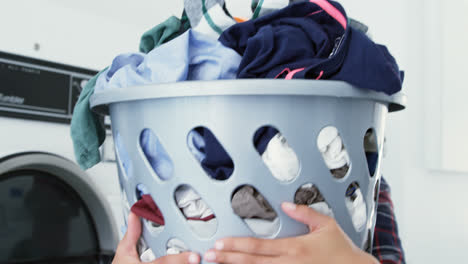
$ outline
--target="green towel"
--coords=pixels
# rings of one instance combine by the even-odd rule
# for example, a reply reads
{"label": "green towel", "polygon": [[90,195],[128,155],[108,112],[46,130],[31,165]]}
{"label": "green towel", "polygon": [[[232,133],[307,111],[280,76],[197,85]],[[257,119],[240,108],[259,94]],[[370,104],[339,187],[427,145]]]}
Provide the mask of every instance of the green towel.
{"label": "green towel", "polygon": [[[103,117],[93,112],[90,108],[89,100],[94,91],[96,81],[99,75],[107,69],[106,68],[90,79],[81,92],[79,99],[75,106],[71,124],[71,133],[74,149],[75,157],[81,168],[85,170],[90,168],[101,161],[99,149],[105,139],[105,130]],[[181,20],[173,16],[164,22],[144,33],[141,39],[140,46],[140,51],[146,53],[163,44],[175,38],[186,31],[190,26],[186,17]]]}
{"label": "green towel", "polygon": [[152,50],[156,47],[171,40],[180,35],[181,21],[176,16],[171,16],[167,20],[144,33],[141,39],[139,48],[141,52],[146,53],[150,52]]}
{"label": "green towel", "polygon": [[74,108],[71,124],[71,135],[73,142],[75,157],[80,166],[83,170],[90,168],[101,161],[100,157],[99,146],[105,141],[105,129],[103,119],[103,117],[98,115],[91,111],[90,107],[89,100],[94,91],[95,84],[98,77],[106,68],[89,80],[81,92],[78,100]]}

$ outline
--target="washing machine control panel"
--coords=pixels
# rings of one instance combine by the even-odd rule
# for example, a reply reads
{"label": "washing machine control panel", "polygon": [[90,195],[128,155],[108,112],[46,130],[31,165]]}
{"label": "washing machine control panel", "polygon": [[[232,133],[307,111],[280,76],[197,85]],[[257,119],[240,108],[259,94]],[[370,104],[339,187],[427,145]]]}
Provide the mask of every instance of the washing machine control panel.
{"label": "washing machine control panel", "polygon": [[89,79],[98,72],[97,71],[31,58],[8,53],[0,52],[0,116],[13,117],[55,122],[68,123],[70,122],[74,106],[82,89]]}

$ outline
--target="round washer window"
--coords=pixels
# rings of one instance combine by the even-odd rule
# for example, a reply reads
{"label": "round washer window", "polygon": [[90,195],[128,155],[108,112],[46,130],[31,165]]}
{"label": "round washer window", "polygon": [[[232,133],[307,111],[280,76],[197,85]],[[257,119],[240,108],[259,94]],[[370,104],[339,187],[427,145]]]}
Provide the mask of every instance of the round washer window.
{"label": "round washer window", "polygon": [[76,192],[69,186],[51,174],[32,170],[24,170],[0,175],[0,263],[99,263],[99,247],[94,222],[85,205]]}

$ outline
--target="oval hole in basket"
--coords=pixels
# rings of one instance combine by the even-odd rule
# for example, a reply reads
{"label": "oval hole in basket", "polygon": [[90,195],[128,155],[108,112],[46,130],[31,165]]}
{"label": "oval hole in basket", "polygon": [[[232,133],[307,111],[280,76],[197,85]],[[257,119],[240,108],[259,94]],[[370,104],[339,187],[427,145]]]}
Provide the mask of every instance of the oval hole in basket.
{"label": "oval hole in basket", "polygon": [[294,150],[289,145],[286,139],[279,131],[279,130],[271,126],[262,126],[254,133],[253,143],[255,148],[261,157],[263,161],[274,177],[280,181],[286,182],[294,180],[298,176],[300,168],[300,162]]}
{"label": "oval hole in basket", "polygon": [[294,199],[294,203],[308,206],[316,211],[320,213],[334,218],[334,214],[333,211],[325,199],[320,191],[317,186],[311,183],[308,183],[303,185],[296,191]]}
{"label": "oval hole in basket", "polygon": [[379,195],[380,183],[380,179],[379,179],[376,184],[374,188],[374,202],[376,202],[377,203]]}
{"label": "oval hole in basket", "polygon": [[370,176],[373,177],[375,174],[377,168],[379,155],[378,147],[377,142],[377,136],[374,129],[371,128],[366,131],[363,142],[363,145],[365,152],[368,168]]}
{"label": "oval hole in basket", "polygon": [[145,185],[144,185],[140,183],[141,184],[137,184],[136,187],[135,191],[136,199],[137,201],[143,198],[141,197],[146,194],[149,194],[149,192]]}
{"label": "oval hole in basket", "polygon": [[123,169],[123,174],[126,180],[133,177],[133,165],[129,155],[122,141],[121,134],[117,131],[114,137],[115,146],[115,150],[117,155],[118,161],[120,165]]}
{"label": "oval hole in basket", "polygon": [[275,235],[279,229],[280,223],[278,215],[277,214],[263,195],[256,190],[253,186],[247,185],[243,185],[236,189],[231,198],[231,205],[234,212],[237,215],[243,220],[252,232],[261,237],[269,237]]}
{"label": "oval hole in basket", "polygon": [[167,255],[173,255],[188,251],[188,247],[186,245],[181,239],[176,238],[172,238],[167,242],[166,247],[166,251]]}
{"label": "oval hole in basket", "polygon": [[352,182],[348,187],[345,194],[345,204],[351,218],[354,228],[358,232],[362,231],[366,225],[367,221],[367,209],[363,194],[357,182]]}
{"label": "oval hole in basket", "polygon": [[152,197],[148,192],[147,188],[142,184],[137,184],[135,191],[137,202],[131,206],[131,211],[137,215],[142,218],[145,226],[150,230],[153,235],[157,234],[163,231],[165,222],[163,214],[155,202]]}
{"label": "oval hole in basket", "polygon": [[140,257],[140,261],[144,263],[149,262],[156,260],[156,257],[154,253],[150,247],[149,248],[148,244],[143,237],[140,237],[137,247]]}
{"label": "oval hole in basket", "polygon": [[212,132],[208,128],[200,126],[193,129],[188,133],[187,140],[187,144],[188,148],[205,172],[212,178],[216,180],[226,180],[231,176],[234,170],[234,164],[232,159]]}
{"label": "oval hole in basket", "polygon": [[370,229],[368,229],[367,232],[366,239],[365,241],[362,249],[368,253],[371,253],[372,246],[371,242],[372,244],[372,233]]}
{"label": "oval hole in basket", "polygon": [[332,126],[327,126],[322,129],[319,134],[317,138],[317,146],[321,154],[326,165],[330,171],[333,177],[337,179],[341,179],[345,177],[348,173],[350,166],[350,159],[341,137],[336,127]]}
{"label": "oval hole in basket", "polygon": [[153,131],[148,128],[142,130],[139,138],[140,146],[146,158],[156,175],[162,180],[167,180],[171,178],[174,170],[174,166],[172,160],[163,146],[159,139]]}
{"label": "oval hole in basket", "polygon": [[118,173],[118,178],[120,190],[123,192],[124,191],[124,187],[127,181],[125,178],[126,177],[122,174],[124,173]]}
{"label": "oval hole in basket", "polygon": [[217,220],[215,215],[211,209],[208,205],[196,191],[191,187],[187,185],[180,185],[176,190],[174,196],[174,200],[176,204],[180,211],[187,221],[187,223],[195,234],[202,238],[210,238],[216,233],[217,229]]}

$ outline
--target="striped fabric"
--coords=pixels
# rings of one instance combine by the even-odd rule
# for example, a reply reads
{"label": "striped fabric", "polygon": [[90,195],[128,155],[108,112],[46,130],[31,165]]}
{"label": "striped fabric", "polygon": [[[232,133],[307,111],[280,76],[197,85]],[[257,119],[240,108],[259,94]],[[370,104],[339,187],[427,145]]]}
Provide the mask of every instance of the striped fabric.
{"label": "striped fabric", "polygon": [[253,14],[251,19],[255,19],[259,17],[273,12],[283,8],[289,5],[289,0],[252,0],[251,3],[251,7]]}
{"label": "striped fabric", "polygon": [[222,32],[228,28],[236,23],[227,10],[225,5],[224,0],[184,0],[184,15],[189,20],[191,28],[195,31],[202,33],[211,38],[217,39]]}
{"label": "striped fabric", "polygon": [[377,211],[377,220],[375,229],[372,254],[383,264],[404,264],[405,262],[404,252],[402,246],[398,233],[398,229],[394,211],[394,209],[390,194],[390,187],[382,176],[381,180]]}

